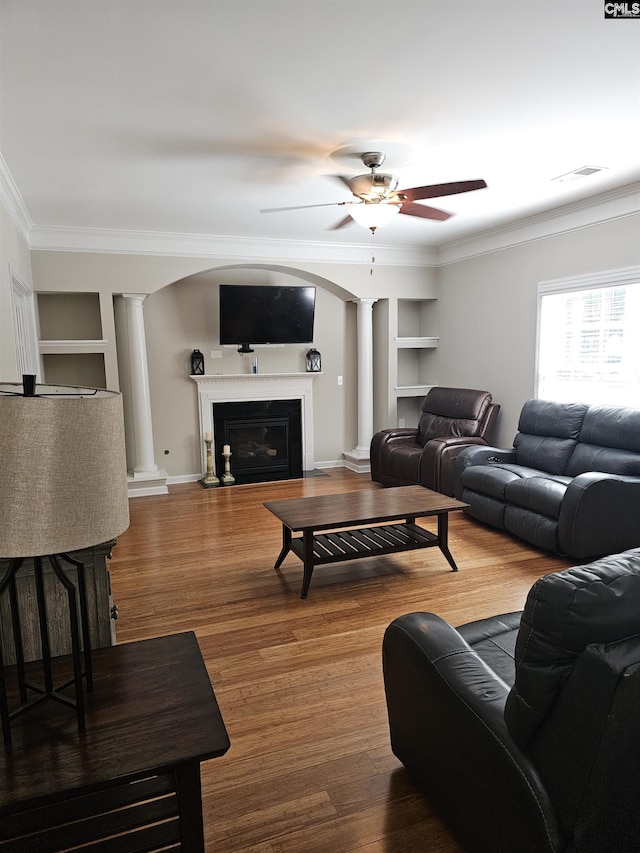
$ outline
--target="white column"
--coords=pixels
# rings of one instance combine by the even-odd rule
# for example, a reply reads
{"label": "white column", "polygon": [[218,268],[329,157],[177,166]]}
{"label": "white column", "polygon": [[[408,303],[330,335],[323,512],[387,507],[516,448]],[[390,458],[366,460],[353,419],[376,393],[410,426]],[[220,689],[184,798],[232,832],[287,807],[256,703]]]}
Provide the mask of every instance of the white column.
{"label": "white column", "polygon": [[373,305],[377,298],[362,298],[355,301],[357,305],[357,341],[358,363],[358,422],[357,445],[354,450],[344,455],[356,470],[368,470],[368,465],[364,466],[360,463],[369,461],[370,444],[373,432]]}
{"label": "white column", "polygon": [[161,474],[154,460],[154,453],[150,395],[143,311],[144,294],[123,294],[126,311],[130,374],[132,423],[134,439],[134,455],[133,476],[147,479]]}

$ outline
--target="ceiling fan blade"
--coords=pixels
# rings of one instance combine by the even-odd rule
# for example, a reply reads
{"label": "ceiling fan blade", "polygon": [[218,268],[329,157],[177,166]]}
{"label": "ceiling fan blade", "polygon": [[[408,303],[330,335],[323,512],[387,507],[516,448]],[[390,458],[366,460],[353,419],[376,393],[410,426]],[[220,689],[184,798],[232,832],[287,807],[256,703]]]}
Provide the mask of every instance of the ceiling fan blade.
{"label": "ceiling fan blade", "polygon": [[267,213],[294,210],[325,207],[326,206],[339,206],[344,205],[348,202],[337,202],[335,203],[315,204],[311,205],[293,206],[273,208],[263,209],[258,210],[261,213]]}
{"label": "ceiling fan blade", "polygon": [[399,212],[406,215],[415,216],[432,220],[445,221],[453,215],[445,211],[424,205],[406,202],[401,205]]}
{"label": "ceiling fan blade", "polygon": [[427,186],[399,190],[398,195],[406,197],[408,201],[414,201],[423,199],[440,197],[482,189],[488,186],[484,180],[472,180],[468,181],[464,181],[431,185]]}
{"label": "ceiling fan blade", "polygon": [[328,230],[338,230],[351,223],[354,222],[353,218],[349,214],[336,224]]}

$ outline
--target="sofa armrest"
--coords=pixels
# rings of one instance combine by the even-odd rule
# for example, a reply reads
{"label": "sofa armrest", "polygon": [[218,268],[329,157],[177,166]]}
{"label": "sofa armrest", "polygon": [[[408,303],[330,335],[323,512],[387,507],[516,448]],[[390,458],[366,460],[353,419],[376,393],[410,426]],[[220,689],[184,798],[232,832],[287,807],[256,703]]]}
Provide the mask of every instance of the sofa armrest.
{"label": "sofa armrest", "polygon": [[516,452],[514,448],[506,449],[488,445],[483,446],[473,446],[463,449],[459,454],[456,459],[453,472],[455,497],[459,499],[462,491],[461,478],[463,473],[466,468],[472,465],[485,465],[495,463],[507,463],[512,464],[516,462]]}
{"label": "sofa armrest", "polygon": [[392,441],[399,440],[415,439],[418,431],[417,428],[388,428],[375,433],[371,441],[370,448],[370,457],[371,479],[375,482],[382,482],[381,477],[380,453],[383,446]]}
{"label": "sofa armrest", "polygon": [[393,440],[410,438],[415,440],[418,432],[417,428],[390,428],[379,431],[374,437],[374,438],[378,437],[379,445]]}
{"label": "sofa armrest", "polygon": [[558,525],[558,543],[563,553],[576,558],[584,558],[619,553],[640,545],[640,478],[596,472],[588,472],[576,476],[570,483],[561,504]]}
{"label": "sofa armrest", "polygon": [[386,631],[383,644],[383,667],[392,746],[393,751],[441,812],[467,850],[517,850],[521,853],[548,853],[561,849],[557,818],[537,773],[530,760],[512,741],[504,720],[504,708],[509,688],[481,659],[454,628],[432,613],[412,613],[394,620]]}
{"label": "sofa armrest", "polygon": [[478,437],[460,436],[435,437],[424,445],[421,468],[423,484],[443,494],[454,496],[455,486],[454,470],[456,457],[467,447],[480,445],[486,447],[486,441]]}

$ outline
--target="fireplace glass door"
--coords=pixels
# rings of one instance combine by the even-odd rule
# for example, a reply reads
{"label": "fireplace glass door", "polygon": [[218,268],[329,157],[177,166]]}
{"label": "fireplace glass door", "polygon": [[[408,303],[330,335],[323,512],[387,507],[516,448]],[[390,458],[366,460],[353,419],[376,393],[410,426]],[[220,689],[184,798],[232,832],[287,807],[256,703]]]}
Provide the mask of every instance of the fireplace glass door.
{"label": "fireplace glass door", "polygon": [[302,477],[302,453],[301,408],[300,400],[276,400],[272,401],[248,401],[213,404],[216,468],[218,472],[224,471],[223,445],[229,445],[232,454],[230,459],[231,471],[238,483],[246,483]]}

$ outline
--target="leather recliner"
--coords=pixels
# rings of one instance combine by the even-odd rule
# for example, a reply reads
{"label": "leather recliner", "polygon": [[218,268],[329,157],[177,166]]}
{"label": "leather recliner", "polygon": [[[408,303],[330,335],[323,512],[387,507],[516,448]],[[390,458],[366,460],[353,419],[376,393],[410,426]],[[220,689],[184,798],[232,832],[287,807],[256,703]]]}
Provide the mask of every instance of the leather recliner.
{"label": "leather recliner", "polygon": [[412,613],[393,620],[383,640],[383,666],[392,748],[469,853],[636,853],[640,848],[640,578],[640,548],[545,576],[530,589],[524,611],[472,622],[456,629],[432,613]]}
{"label": "leather recliner", "polygon": [[454,494],[454,463],[457,456],[463,449],[475,444],[485,445],[491,442],[500,406],[492,402],[492,393],[480,390],[437,386],[431,389],[424,399],[417,428],[390,428],[377,432],[371,441],[370,460],[372,480],[386,486],[421,485],[450,496]]}

